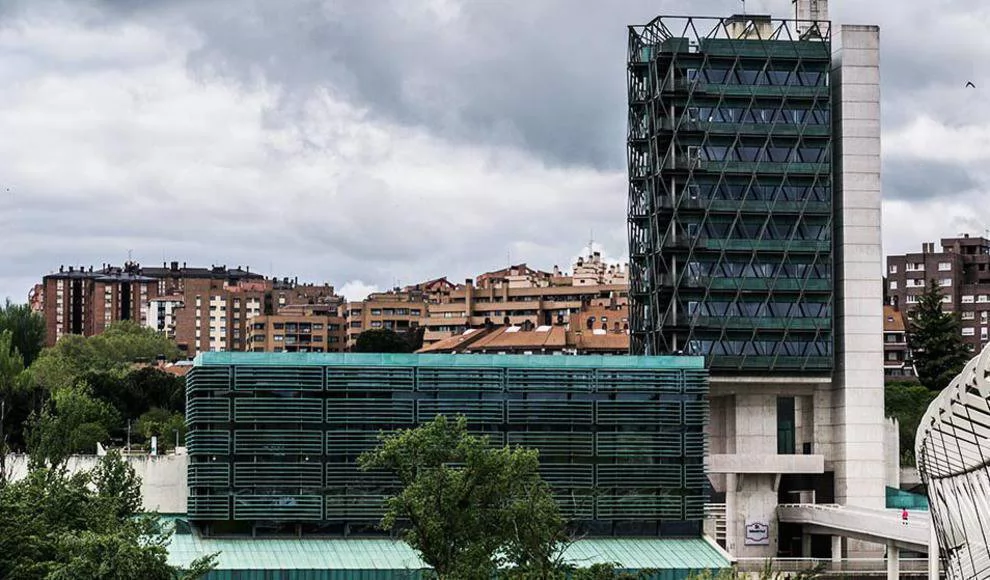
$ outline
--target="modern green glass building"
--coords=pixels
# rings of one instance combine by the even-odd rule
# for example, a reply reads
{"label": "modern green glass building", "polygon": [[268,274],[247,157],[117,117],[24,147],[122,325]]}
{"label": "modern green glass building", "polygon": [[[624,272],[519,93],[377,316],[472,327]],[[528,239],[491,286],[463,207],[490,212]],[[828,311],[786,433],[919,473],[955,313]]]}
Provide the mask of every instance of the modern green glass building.
{"label": "modern green glass building", "polygon": [[647,25],[630,27],[628,61],[629,130],[628,137],[632,353],[637,354],[687,353],[705,356],[713,372],[777,373],[794,371],[828,374],[833,369],[832,134],[830,79],[831,43],[828,22],[773,21],[769,16],[744,15],[727,18],[658,17]]}
{"label": "modern green glass building", "polygon": [[360,472],[355,464],[359,454],[375,446],[380,433],[411,427],[440,415],[465,414],[473,431],[489,436],[494,444],[522,445],[539,449],[543,476],[550,483],[565,515],[594,537],[619,535],[700,537],[708,484],[704,470],[707,374],[701,357],[656,357],[205,353],[198,356],[187,378],[188,516],[206,534],[282,532],[340,534],[374,533],[383,511],[383,499],[399,489],[390,474]]}

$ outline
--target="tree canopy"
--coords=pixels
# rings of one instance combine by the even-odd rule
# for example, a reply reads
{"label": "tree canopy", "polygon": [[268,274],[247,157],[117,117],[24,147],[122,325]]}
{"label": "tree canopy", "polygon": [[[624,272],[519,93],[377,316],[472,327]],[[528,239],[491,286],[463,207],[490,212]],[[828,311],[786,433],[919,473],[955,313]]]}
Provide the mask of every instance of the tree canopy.
{"label": "tree canopy", "polygon": [[400,533],[441,579],[489,579],[500,566],[508,565],[526,578],[556,578],[553,574],[561,569],[561,557],[566,538],[564,522],[547,485],[540,478],[537,451],[521,448],[493,447],[487,438],[470,434],[464,416],[451,420],[441,416],[415,429],[404,430],[383,437],[378,448],[362,455],[358,461],[363,469],[390,472],[398,478],[404,488],[397,496],[388,499],[382,525],[387,530],[397,529],[400,522],[409,522]]}
{"label": "tree canopy", "polygon": [[885,413],[887,417],[897,418],[899,426],[900,456],[902,465],[915,465],[914,451],[915,437],[921,419],[932,401],[938,395],[938,391],[933,391],[922,385],[908,382],[902,383],[890,383],[885,386]]}
{"label": "tree canopy", "polygon": [[21,355],[25,366],[30,366],[41,352],[45,342],[46,327],[44,319],[41,315],[31,310],[29,304],[14,304],[8,298],[4,305],[0,306],[0,333],[6,331],[11,333],[13,345]]}
{"label": "tree canopy", "polygon": [[0,481],[0,547],[0,577],[22,580],[65,580],[83,578],[98,580],[168,580],[200,578],[214,566],[215,555],[194,561],[189,570],[179,570],[167,564],[167,545],[171,531],[162,527],[158,518],[141,512],[140,480],[116,452],[112,451],[91,471],[69,475],[63,468],[32,467],[23,479],[11,482]]}
{"label": "tree canopy", "polygon": [[908,338],[919,380],[928,390],[939,391],[944,389],[961,370],[972,356],[962,339],[960,321],[955,314],[944,312],[942,305],[943,294],[936,280],[932,279],[924,293],[920,295],[909,324]]}

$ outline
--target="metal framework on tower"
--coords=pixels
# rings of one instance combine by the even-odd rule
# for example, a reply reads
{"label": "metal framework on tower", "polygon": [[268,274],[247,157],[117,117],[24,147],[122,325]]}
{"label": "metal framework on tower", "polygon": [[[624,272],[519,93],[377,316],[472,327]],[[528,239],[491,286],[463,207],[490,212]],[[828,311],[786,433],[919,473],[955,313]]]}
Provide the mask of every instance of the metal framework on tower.
{"label": "metal framework on tower", "polygon": [[630,27],[628,62],[628,138],[631,353],[652,355],[681,352],[706,356],[711,370],[731,372],[830,372],[833,365],[832,158],[831,47],[829,22],[774,20],[767,16],[743,15],[726,18],[658,17],[647,25]]}

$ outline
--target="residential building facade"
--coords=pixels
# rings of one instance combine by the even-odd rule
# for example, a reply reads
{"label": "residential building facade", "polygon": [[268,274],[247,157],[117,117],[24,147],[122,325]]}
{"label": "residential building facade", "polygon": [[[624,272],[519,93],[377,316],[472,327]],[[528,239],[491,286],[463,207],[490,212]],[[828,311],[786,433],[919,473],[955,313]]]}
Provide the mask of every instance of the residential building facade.
{"label": "residential building facade", "polygon": [[254,352],[311,352],[315,353],[342,352],[346,349],[346,320],[336,306],[320,305],[290,305],[280,308],[278,314],[257,316],[251,319],[247,350]]}
{"label": "residential building facade", "polygon": [[887,293],[890,303],[910,317],[920,295],[924,293],[931,280],[935,280],[943,294],[943,310],[958,313],[962,324],[962,336],[971,351],[980,351],[990,340],[990,239],[982,237],[971,237],[967,234],[961,237],[941,239],[939,248],[934,242],[922,243],[922,252],[887,256]]}
{"label": "residential building facade", "polygon": [[98,335],[114,322],[127,319],[159,331],[174,340],[181,351],[189,356],[208,351],[252,350],[249,340],[250,320],[263,314],[275,314],[284,308],[296,305],[326,305],[337,317],[343,302],[330,285],[301,284],[296,280],[267,278],[248,269],[226,267],[196,268],[174,261],[158,267],[144,267],[132,261],[121,268],[105,264],[99,270],[69,267],[44,277],[40,300],[46,321],[49,346],[66,334]]}
{"label": "residential building facade", "polygon": [[886,381],[910,381],[917,380],[917,375],[913,365],[908,344],[904,312],[893,306],[887,304],[884,308],[884,372]]}
{"label": "residential building facade", "polygon": [[[880,224],[879,31],[875,26],[831,26],[826,0],[795,0],[797,19],[782,20],[760,15],[738,15],[726,18],[658,17],[645,26],[630,27],[628,70],[629,109],[628,135],[631,353],[638,354],[680,353],[704,356],[711,372],[710,477],[717,501],[725,501],[726,548],[736,557],[875,555],[878,547],[834,536],[804,545],[801,526],[777,522],[776,507],[781,498],[814,497],[816,501],[880,508],[884,506],[883,361]],[[766,539],[755,542],[746,535],[749,529],[765,531]]]}
{"label": "residential building facade", "polygon": [[358,336],[364,331],[376,329],[387,329],[401,334],[417,330],[427,313],[430,292],[413,288],[401,289],[397,288],[386,292],[371,293],[365,300],[358,302],[348,302],[344,307],[347,320],[346,327],[347,347],[348,351],[355,346]]}
{"label": "residential building facade", "polygon": [[62,336],[73,334],[90,336],[102,333],[110,324],[125,320],[143,324],[146,320],[145,304],[158,294],[157,280],[142,274],[138,265],[129,263],[122,267],[104,266],[100,269],[69,266],[60,268],[58,272],[44,277],[41,289],[35,288],[31,298],[41,297],[43,314],[46,324],[46,344],[51,347]]}

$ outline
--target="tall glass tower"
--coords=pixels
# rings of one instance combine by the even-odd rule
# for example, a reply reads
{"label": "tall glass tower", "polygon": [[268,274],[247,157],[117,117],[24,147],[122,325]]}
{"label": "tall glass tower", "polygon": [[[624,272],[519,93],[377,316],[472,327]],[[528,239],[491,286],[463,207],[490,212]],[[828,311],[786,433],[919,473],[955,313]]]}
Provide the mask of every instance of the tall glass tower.
{"label": "tall glass tower", "polygon": [[833,367],[833,204],[831,95],[830,91],[831,43],[829,22],[772,20],[769,16],[742,15],[725,18],[659,17],[645,26],[630,26],[628,62],[629,131],[628,138],[632,353],[654,355],[680,352],[706,356],[712,371],[747,373],[830,373]]}

